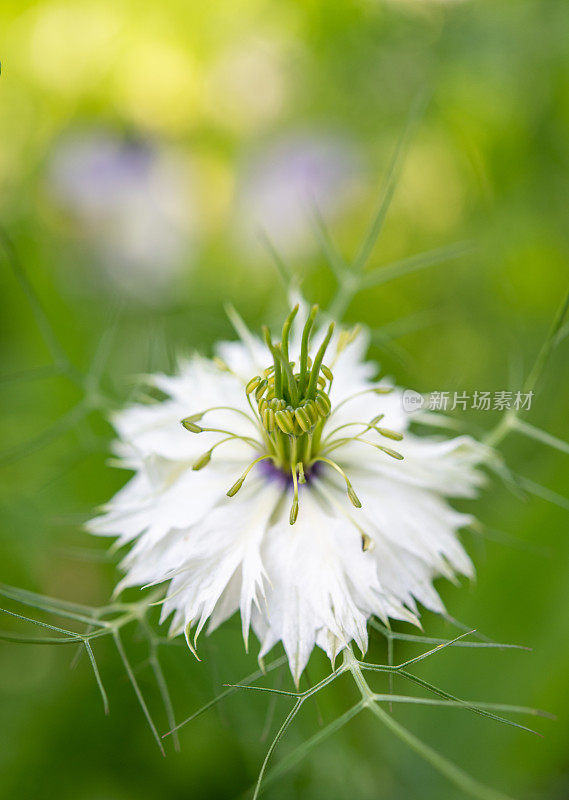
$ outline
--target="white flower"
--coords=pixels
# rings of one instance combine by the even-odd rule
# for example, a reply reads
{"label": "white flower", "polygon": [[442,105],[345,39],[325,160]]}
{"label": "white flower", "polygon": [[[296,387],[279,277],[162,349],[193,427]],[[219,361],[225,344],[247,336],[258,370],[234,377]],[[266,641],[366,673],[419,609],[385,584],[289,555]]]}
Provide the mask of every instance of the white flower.
{"label": "white flower", "polygon": [[[164,401],[130,406],[115,416],[116,453],[135,475],[90,525],[91,532],[119,537],[119,544],[133,544],[122,564],[126,574],[118,588],[169,582],[161,619],[172,617],[170,635],[184,633],[192,649],[207,620],[211,631],[239,610],[246,644],[251,626],[261,643],[260,659],[281,640],[297,683],[316,643],[332,658],[353,640],[365,652],[369,616],[418,622],[418,603],[438,613],[445,610],[432,582],[437,576],[474,575],[471,562],[456,535],[472,518],[453,509],[445,498],[473,496],[483,477],[477,466],[487,458],[487,450],[465,435],[450,440],[408,433],[410,415],[403,410],[400,390],[372,380],[377,366],[362,360],[368,343],[365,333],[322,329],[314,334],[313,361],[307,355],[308,337],[316,316],[313,308],[304,327],[294,325],[295,308],[285,323],[281,343],[275,345],[265,330],[265,338],[273,353],[238,320],[241,341],[218,344],[216,360],[195,356],[181,365],[178,376],[153,375],[153,384],[167,396]],[[325,349],[329,366],[322,364]]]}

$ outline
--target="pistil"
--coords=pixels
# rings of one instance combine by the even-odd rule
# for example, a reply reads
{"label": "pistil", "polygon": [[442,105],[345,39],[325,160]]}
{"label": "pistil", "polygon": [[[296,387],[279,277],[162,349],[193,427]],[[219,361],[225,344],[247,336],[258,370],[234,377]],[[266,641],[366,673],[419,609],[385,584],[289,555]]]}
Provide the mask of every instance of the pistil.
{"label": "pistil", "polygon": [[[334,376],[332,370],[323,361],[334,331],[334,322],[330,324],[312,362],[309,353],[311,335],[318,311],[318,306],[311,307],[302,332],[298,368],[295,361],[291,361],[289,352],[291,328],[299,309],[297,304],[288,315],[283,325],[280,342],[274,342],[268,328],[263,327],[263,338],[274,362],[261,373],[251,378],[245,385],[245,393],[253,418],[238,409],[233,410],[247,417],[259,430],[260,440],[219,428],[207,427],[200,424],[205,411],[188,417],[181,422],[185,428],[195,434],[205,431],[223,433],[226,437],[213,446],[194,463],[193,469],[200,470],[208,465],[217,446],[234,439],[238,439],[256,448],[262,454],[253,459],[239,478],[226,493],[232,498],[240,489],[252,469],[262,461],[271,460],[276,468],[292,479],[293,497],[289,518],[291,526],[296,522],[299,511],[299,486],[310,480],[311,471],[318,462],[326,464],[340,474],[345,482],[348,496],[354,508],[361,508],[361,503],[347,475],[340,465],[329,456],[331,452],[342,445],[356,441],[369,444],[393,458],[402,459],[402,454],[361,437],[370,430],[396,442],[402,438],[401,434],[378,425],[384,415],[379,414],[368,422],[347,423],[336,427],[323,439],[323,430],[326,422],[333,412],[329,395]],[[336,409],[353,398],[368,392],[383,394],[392,390],[388,387],[374,386],[345,398]],[[338,340],[336,357],[355,336],[355,332],[341,332]],[[339,431],[356,425],[362,429],[352,436],[338,436]],[[228,406],[218,406],[220,410]]]}

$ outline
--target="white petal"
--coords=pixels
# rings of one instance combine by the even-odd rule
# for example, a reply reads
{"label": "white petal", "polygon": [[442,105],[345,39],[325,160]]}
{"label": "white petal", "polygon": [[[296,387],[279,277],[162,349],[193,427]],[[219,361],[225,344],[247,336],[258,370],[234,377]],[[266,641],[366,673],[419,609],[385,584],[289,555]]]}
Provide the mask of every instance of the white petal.
{"label": "white petal", "polygon": [[215,459],[205,468],[197,472],[191,469],[191,463],[164,461],[160,464],[163,473],[157,478],[156,462],[146,462],[137,474],[125,488],[107,507],[106,513],[88,523],[88,529],[93,533],[119,536],[121,545],[137,537],[134,553],[138,555],[144,553],[162,538],[170,529],[187,527],[205,518],[214,507],[225,498],[225,494],[246,467],[251,455],[245,445],[241,445],[241,459],[224,461]]}
{"label": "white petal", "polygon": [[[270,623],[268,627],[262,625],[262,615],[254,613],[253,622],[256,632],[263,637],[261,655],[265,654],[277,641],[282,640],[294,679],[298,682],[318,637],[330,634],[338,640],[342,649],[353,639],[364,652],[367,647],[366,619],[372,611],[372,604],[380,605],[379,597],[381,590],[375,565],[361,549],[360,538],[356,530],[346,525],[343,518],[324,513],[307,487],[301,487],[299,516],[295,525],[289,526],[286,516],[269,530],[262,549],[262,555],[270,585],[267,591],[267,615]],[[329,649],[330,658],[336,655]]]}
{"label": "white petal", "polygon": [[396,460],[375,448],[360,442],[355,442],[338,449],[337,456],[343,466],[352,474],[363,462],[369,471],[386,478],[415,485],[448,497],[473,497],[484,482],[484,474],[475,468],[488,462],[491,452],[488,448],[467,436],[460,436],[453,439],[441,439],[437,437],[420,437],[408,433],[401,442],[394,442],[368,431],[363,438],[399,452],[404,456],[404,461]]}
{"label": "white petal", "polygon": [[[179,574],[171,581],[162,614],[162,620],[176,610],[183,610],[184,625],[195,624],[197,636],[208,618],[212,617],[211,630],[239,608],[242,616],[244,637],[247,637],[252,604],[258,604],[264,592],[264,569],[260,553],[261,543],[281,491],[277,484],[260,480],[251,484],[248,489],[243,488],[235,498],[227,498],[200,523],[184,531],[176,531],[177,541],[170,544],[170,549],[175,548],[179,556]],[[223,596],[223,608],[215,608]]]}

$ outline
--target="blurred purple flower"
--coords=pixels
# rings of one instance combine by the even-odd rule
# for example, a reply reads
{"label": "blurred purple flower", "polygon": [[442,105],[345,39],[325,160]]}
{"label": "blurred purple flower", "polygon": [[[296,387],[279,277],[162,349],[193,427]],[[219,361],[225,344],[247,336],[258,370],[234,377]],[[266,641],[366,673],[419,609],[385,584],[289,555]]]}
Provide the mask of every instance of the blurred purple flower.
{"label": "blurred purple flower", "polygon": [[326,220],[330,221],[346,210],[354,198],[361,174],[360,160],[357,156],[354,146],[349,140],[331,134],[297,133],[272,143],[249,164],[245,171],[240,194],[240,204],[246,230],[253,234],[263,230],[279,249],[295,254],[310,247],[314,242],[313,226],[311,215],[315,205]]}
{"label": "blurred purple flower", "polygon": [[48,180],[50,191],[56,202],[70,216],[80,234],[87,238],[94,250],[104,278],[115,289],[128,299],[159,304],[172,298],[179,284],[179,278],[187,262],[193,231],[194,206],[190,190],[190,180],[186,163],[175,155],[162,150],[150,143],[121,137],[106,131],[88,131],[63,138],[55,150],[49,169]]}

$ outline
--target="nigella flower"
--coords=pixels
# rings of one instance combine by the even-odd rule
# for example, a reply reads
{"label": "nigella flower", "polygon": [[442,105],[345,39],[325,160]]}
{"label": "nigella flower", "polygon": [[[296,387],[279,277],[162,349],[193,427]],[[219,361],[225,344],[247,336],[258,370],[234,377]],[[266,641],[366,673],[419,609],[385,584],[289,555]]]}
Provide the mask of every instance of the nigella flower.
{"label": "nigella flower", "polygon": [[418,436],[408,430],[410,415],[403,410],[400,391],[384,381],[373,381],[376,365],[362,360],[368,343],[365,331],[334,331],[334,324],[315,330],[317,308],[298,314],[298,304],[286,319],[279,342],[264,328],[264,343],[236,320],[240,341],[220,343],[213,361],[197,355],[181,364],[178,376],[155,375],[152,383],[167,397],[163,401],[130,406],[113,418],[119,437],[115,452],[135,475],[90,525],[91,532],[119,537],[119,544],[133,545],[121,565],[127,573],[118,588],[167,582],[161,620],[170,619],[170,635],[185,634],[191,649],[207,621],[211,631],[239,610],[246,644],[251,627],[260,641],[260,659],[281,640],[297,683],[316,644],[332,659],[353,640],[363,652],[367,646],[367,620],[373,616],[418,622],[419,604],[438,613],[445,610],[432,581],[439,576],[473,575],[472,565],[456,534],[471,518],[451,508],[446,498],[473,496],[483,477],[478,467],[487,458],[487,450],[467,436],[450,439]]}

